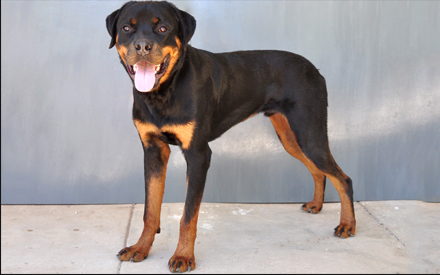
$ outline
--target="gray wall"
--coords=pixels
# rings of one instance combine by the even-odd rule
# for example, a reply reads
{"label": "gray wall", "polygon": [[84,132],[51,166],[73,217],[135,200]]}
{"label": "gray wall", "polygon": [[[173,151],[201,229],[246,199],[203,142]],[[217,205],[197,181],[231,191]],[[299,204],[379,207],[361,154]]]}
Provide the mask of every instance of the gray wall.
{"label": "gray wall", "polygon": [[[440,1],[429,1],[177,1],[176,6],[192,14],[197,20],[197,29],[191,43],[195,47],[217,52],[249,49],[275,49],[292,51],[309,58],[326,78],[329,92],[329,130],[330,144],[334,157],[342,168],[353,180],[356,200],[416,199],[440,202]],[[131,118],[132,97],[130,80],[119,62],[115,49],[108,50],[110,38],[105,27],[105,17],[121,6],[123,1],[1,1],[1,203],[11,204],[143,203],[143,160],[141,144]],[[302,202],[312,199],[314,186],[310,174],[302,164],[284,151],[268,119],[260,115],[236,126],[219,139],[211,143],[213,154],[204,197],[205,202]],[[173,146],[167,177],[164,202],[184,201],[186,188],[186,165],[179,148]],[[326,201],[339,201],[338,195],[332,185],[327,184]]]}

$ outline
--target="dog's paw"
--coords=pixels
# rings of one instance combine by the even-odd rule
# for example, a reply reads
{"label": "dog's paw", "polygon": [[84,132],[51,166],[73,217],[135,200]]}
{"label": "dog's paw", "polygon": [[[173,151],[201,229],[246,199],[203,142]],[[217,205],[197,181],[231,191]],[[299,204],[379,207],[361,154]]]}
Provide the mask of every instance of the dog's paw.
{"label": "dog's paw", "polygon": [[150,247],[146,248],[138,245],[132,245],[134,246],[127,247],[123,249],[116,255],[120,260],[125,261],[139,262],[142,261],[148,257],[148,252],[149,254]]}
{"label": "dog's paw", "polygon": [[171,272],[184,272],[194,270],[196,267],[194,256],[191,257],[179,256],[174,255],[169,261],[168,263],[168,267]]}
{"label": "dog's paw", "polygon": [[345,238],[351,237],[355,235],[355,225],[353,224],[346,224],[340,223],[334,230],[334,236]]}
{"label": "dog's paw", "polygon": [[322,208],[322,203],[320,204],[314,203],[313,201],[311,202],[306,203],[301,206],[301,210],[314,214],[316,214],[320,212]]}

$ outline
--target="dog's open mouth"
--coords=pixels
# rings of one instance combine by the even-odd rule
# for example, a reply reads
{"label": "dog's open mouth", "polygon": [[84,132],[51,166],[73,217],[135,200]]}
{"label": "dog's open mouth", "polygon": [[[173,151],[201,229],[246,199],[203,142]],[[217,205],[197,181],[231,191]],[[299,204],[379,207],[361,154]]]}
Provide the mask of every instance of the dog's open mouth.
{"label": "dog's open mouth", "polygon": [[166,56],[161,64],[157,65],[152,64],[145,60],[140,61],[133,65],[127,65],[127,69],[130,75],[134,79],[134,83],[137,90],[141,92],[149,92],[158,85],[160,79],[166,71],[169,64],[170,56]]}

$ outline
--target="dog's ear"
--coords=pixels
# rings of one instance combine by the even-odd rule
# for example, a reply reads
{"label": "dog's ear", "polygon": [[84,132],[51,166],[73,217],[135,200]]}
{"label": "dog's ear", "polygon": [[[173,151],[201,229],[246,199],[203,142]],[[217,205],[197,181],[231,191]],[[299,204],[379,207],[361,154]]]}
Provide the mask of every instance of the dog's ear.
{"label": "dog's ear", "polygon": [[179,23],[179,35],[182,41],[181,42],[185,45],[189,42],[193,35],[195,31],[196,27],[196,21],[194,17],[188,13],[179,9],[172,4],[167,2],[173,9],[175,13],[177,16]]}
{"label": "dog's ear", "polygon": [[124,4],[120,9],[114,11],[114,12],[107,16],[106,21],[106,26],[109,33],[112,38],[110,44],[109,49],[113,47],[116,43],[117,29],[117,23],[122,10],[127,7],[130,6],[136,2],[133,1],[129,1]]}
{"label": "dog's ear", "polygon": [[181,31],[183,34],[184,43],[187,44],[190,40],[195,32],[196,26],[196,21],[194,17],[188,13],[184,11],[179,10],[180,14],[181,12],[182,22],[181,27],[182,27]]}
{"label": "dog's ear", "polygon": [[118,20],[120,12],[121,9],[119,9],[107,16],[106,21],[106,26],[109,33],[111,37],[111,41],[109,47],[109,49],[113,47],[116,43],[116,37],[117,33],[116,24]]}

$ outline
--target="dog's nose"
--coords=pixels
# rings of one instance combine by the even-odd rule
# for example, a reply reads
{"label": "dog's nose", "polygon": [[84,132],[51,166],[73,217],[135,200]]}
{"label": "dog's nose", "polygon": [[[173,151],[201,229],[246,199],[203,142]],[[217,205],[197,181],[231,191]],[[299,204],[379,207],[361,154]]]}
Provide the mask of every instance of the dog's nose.
{"label": "dog's nose", "polygon": [[145,55],[149,54],[152,48],[152,47],[147,41],[143,40],[138,40],[135,44],[135,49],[137,53],[141,55]]}

